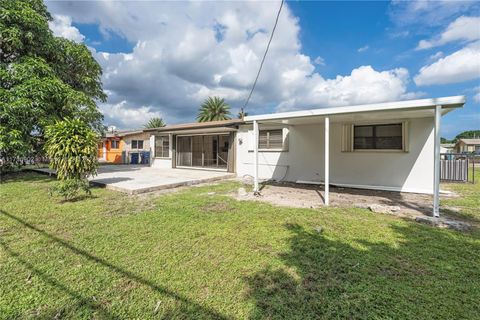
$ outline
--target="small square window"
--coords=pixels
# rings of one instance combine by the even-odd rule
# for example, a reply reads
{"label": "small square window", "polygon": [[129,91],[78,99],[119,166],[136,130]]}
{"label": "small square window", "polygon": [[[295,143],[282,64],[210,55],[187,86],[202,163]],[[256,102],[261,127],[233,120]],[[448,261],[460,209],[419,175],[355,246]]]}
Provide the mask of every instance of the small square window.
{"label": "small square window", "polygon": [[276,129],[272,130],[260,130],[259,133],[259,149],[282,149],[283,147],[283,130],[281,129]]}
{"label": "small square window", "polygon": [[112,140],[111,143],[111,149],[119,149],[119,142],[121,141],[116,140]]}

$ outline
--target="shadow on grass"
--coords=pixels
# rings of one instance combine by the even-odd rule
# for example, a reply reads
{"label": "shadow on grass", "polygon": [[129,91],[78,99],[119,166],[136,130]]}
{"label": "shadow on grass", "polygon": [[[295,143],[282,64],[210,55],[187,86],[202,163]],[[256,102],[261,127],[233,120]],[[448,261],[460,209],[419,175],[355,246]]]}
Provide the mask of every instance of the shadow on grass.
{"label": "shadow on grass", "polygon": [[408,226],[392,226],[393,230],[400,236],[401,242],[394,246],[381,242],[369,242],[359,239],[355,246],[331,239],[313,230],[309,231],[298,225],[286,225],[293,235],[290,240],[290,251],[280,256],[284,266],[279,268],[268,267],[251,277],[246,278],[249,288],[249,296],[256,306],[250,318],[285,319],[311,319],[434,318],[475,318],[478,314],[478,309],[480,278],[479,234],[461,234],[412,224]]}
{"label": "shadow on grass", "polygon": [[1,175],[0,180],[3,185],[3,183],[20,182],[44,182],[46,183],[51,182],[55,180],[55,176],[48,176],[48,174],[42,174],[31,171],[26,170],[24,171],[12,172]]}
{"label": "shadow on grass", "polygon": [[[57,244],[68,249],[74,253],[103,266],[111,271],[138,283],[146,286],[159,293],[174,299],[179,302],[177,310],[166,310],[167,319],[172,316],[185,318],[186,312],[195,316],[195,318],[221,319],[227,319],[224,316],[212,309],[203,306],[182,295],[131,272],[121,267],[115,265],[82,249],[77,247],[66,241],[54,235],[48,233],[27,222],[22,219],[0,209],[0,213],[9,218],[53,241]],[[24,257],[10,249],[8,245],[4,242],[0,240],[0,244],[6,252],[27,268],[33,273],[37,275],[47,283],[70,295],[72,298],[77,299],[78,306],[85,306],[94,311],[98,311],[107,319],[113,318],[111,314],[101,306],[75,292],[57,280],[47,275],[38,269]]]}

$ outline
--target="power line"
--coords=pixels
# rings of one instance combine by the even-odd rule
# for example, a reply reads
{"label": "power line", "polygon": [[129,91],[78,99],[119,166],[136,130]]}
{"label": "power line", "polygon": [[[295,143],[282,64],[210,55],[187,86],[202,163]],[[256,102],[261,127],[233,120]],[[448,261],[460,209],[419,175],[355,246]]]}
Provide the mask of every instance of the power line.
{"label": "power line", "polygon": [[258,80],[260,74],[267,54],[272,40],[278,23],[279,17],[285,0],[281,0],[281,3],[277,13],[275,23],[270,36],[267,46],[260,65],[259,69],[252,87],[250,92],[244,105],[241,109],[242,115],[249,101],[252,95]]}

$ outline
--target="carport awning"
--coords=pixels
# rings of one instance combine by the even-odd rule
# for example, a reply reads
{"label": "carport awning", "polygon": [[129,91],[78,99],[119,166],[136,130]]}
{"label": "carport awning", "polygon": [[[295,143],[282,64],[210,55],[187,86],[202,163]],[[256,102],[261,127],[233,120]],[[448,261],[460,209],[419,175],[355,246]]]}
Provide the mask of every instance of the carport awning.
{"label": "carport awning", "polygon": [[435,116],[435,108],[438,104],[442,106],[442,116],[456,108],[461,108],[465,102],[465,96],[454,96],[431,99],[423,99],[383,103],[316,109],[251,116],[245,117],[245,123],[251,123],[254,121],[265,124],[267,123],[276,124],[291,125],[315,123],[323,123],[326,117],[330,117],[331,122],[343,122],[367,120],[369,121],[395,119],[422,118]]}
{"label": "carport awning", "polygon": [[259,194],[258,173],[259,158],[258,154],[259,136],[259,124],[266,125],[272,124],[286,126],[308,124],[323,123],[325,132],[325,139],[324,144],[325,148],[324,171],[325,188],[324,199],[326,205],[328,205],[329,200],[329,167],[330,163],[329,158],[329,132],[330,122],[347,122],[371,121],[401,119],[421,118],[434,117],[434,176],[433,187],[434,191],[433,214],[435,217],[439,217],[440,149],[440,121],[442,116],[456,108],[461,108],[465,103],[465,96],[452,96],[448,97],[393,102],[318,109],[307,110],[251,116],[245,117],[245,122],[253,124],[254,138],[254,192]]}
{"label": "carport awning", "polygon": [[159,135],[163,135],[174,134],[178,135],[191,134],[198,134],[213,133],[211,134],[218,133],[225,133],[236,132],[237,130],[236,128],[228,127],[217,127],[215,128],[207,128],[197,129],[183,130],[179,130],[163,131],[156,133]]}

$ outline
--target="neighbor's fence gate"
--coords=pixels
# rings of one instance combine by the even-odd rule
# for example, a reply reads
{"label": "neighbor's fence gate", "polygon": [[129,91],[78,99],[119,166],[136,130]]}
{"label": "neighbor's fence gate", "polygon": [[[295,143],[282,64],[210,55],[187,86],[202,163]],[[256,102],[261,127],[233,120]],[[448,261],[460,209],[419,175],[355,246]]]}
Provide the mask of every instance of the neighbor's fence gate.
{"label": "neighbor's fence gate", "polygon": [[[471,177],[472,183],[474,183],[475,175],[475,160],[473,156],[465,154],[453,153],[442,153],[440,156],[440,180],[448,182],[469,182]],[[472,174],[470,175],[470,170],[472,170]]]}

